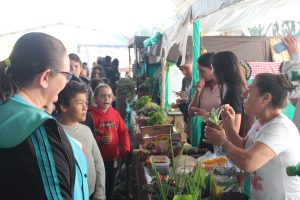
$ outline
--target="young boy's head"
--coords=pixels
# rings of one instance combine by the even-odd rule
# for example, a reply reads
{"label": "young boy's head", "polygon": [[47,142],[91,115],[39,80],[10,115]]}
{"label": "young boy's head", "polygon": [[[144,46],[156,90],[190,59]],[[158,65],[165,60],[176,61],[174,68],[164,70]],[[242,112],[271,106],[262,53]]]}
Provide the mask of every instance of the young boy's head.
{"label": "young boy's head", "polygon": [[115,98],[113,94],[112,90],[110,86],[104,83],[101,83],[95,88],[94,93],[94,101],[98,108],[103,111],[105,112],[108,110]]}
{"label": "young boy's head", "polygon": [[80,73],[82,69],[82,63],[80,58],[77,54],[73,53],[71,53],[70,55],[69,53],[70,65],[70,71],[77,77],[81,76],[80,75]]}
{"label": "young boy's head", "polygon": [[81,122],[85,120],[86,119],[87,105],[87,91],[86,86],[78,82],[74,81],[70,81],[63,90],[59,93],[58,97],[58,101],[56,103],[56,108],[59,114],[62,121],[66,121],[66,120],[71,123]]}

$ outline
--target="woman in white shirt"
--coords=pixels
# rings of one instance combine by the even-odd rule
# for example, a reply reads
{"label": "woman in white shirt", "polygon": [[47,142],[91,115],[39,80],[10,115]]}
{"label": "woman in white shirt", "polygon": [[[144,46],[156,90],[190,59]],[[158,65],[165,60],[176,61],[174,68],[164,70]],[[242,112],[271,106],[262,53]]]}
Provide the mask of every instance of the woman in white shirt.
{"label": "woman in white shirt", "polygon": [[294,165],[300,162],[300,135],[295,125],[286,116],[282,114],[282,110],[287,104],[288,95],[295,87],[286,79],[285,75],[279,74],[262,73],[257,75],[250,86],[244,104],[245,113],[258,118],[248,133],[246,138],[241,138],[235,131],[233,127],[233,121],[235,114],[232,108],[228,105],[224,106],[224,111],[222,112],[223,126],[217,126],[211,125],[207,126],[205,130],[206,142],[221,146],[227,157],[231,160],[241,169],[251,173],[252,200],[291,199],[300,199],[300,177],[288,177],[286,171],[286,167],[290,165]]}

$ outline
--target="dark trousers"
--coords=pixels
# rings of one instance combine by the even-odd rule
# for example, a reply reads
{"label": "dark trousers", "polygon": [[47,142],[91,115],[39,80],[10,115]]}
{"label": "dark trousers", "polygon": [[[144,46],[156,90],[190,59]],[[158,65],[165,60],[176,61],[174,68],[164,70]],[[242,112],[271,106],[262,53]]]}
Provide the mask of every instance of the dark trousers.
{"label": "dark trousers", "polygon": [[106,192],[106,200],[112,200],[113,195],[114,191],[115,181],[117,170],[117,166],[114,166],[114,162],[117,162],[115,161],[104,161],[105,170],[106,176],[106,186],[105,184]]}

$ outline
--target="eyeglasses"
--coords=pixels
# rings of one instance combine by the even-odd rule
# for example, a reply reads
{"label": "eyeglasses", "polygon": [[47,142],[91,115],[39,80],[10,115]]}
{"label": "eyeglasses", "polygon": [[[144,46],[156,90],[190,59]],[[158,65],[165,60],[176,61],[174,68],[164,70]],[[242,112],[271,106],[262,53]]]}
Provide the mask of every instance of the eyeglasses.
{"label": "eyeglasses", "polygon": [[66,79],[67,84],[72,78],[73,76],[74,75],[70,72],[69,72],[59,71],[59,73],[61,73],[65,75]]}
{"label": "eyeglasses", "polygon": [[99,97],[103,99],[107,99],[106,98],[110,99],[114,97],[114,95],[112,94],[100,94]]}

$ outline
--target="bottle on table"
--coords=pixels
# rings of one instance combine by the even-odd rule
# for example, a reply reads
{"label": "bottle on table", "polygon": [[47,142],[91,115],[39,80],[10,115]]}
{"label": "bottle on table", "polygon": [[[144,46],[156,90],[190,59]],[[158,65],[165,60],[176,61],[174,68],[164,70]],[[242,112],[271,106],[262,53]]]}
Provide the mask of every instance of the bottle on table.
{"label": "bottle on table", "polygon": [[288,166],[286,169],[286,173],[287,171],[288,176],[300,176],[300,163],[297,163],[299,164],[292,166]]}
{"label": "bottle on table", "polygon": [[285,74],[288,80],[291,81],[300,81],[300,71],[295,70],[291,70],[293,71],[290,71],[286,73]]}

